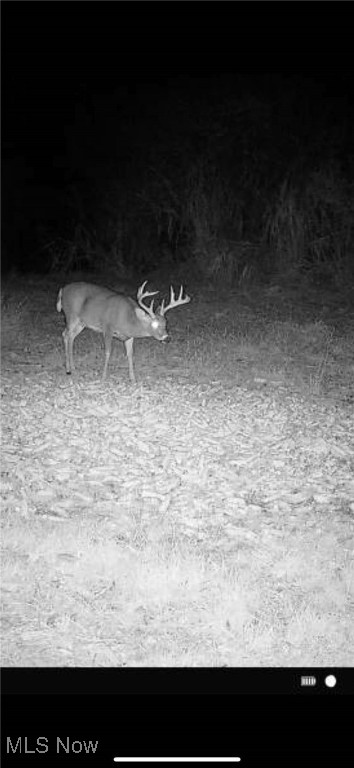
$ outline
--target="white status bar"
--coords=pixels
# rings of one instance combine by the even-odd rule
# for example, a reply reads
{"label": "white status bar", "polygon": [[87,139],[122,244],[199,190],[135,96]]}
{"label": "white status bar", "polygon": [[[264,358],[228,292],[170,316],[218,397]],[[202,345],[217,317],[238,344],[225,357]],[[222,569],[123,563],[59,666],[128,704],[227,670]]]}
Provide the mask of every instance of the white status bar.
{"label": "white status bar", "polygon": [[153,762],[162,763],[166,762],[173,763],[183,763],[187,762],[194,763],[216,763],[220,762],[225,763],[241,762],[241,757],[115,757],[114,762],[135,763],[155,763]]}

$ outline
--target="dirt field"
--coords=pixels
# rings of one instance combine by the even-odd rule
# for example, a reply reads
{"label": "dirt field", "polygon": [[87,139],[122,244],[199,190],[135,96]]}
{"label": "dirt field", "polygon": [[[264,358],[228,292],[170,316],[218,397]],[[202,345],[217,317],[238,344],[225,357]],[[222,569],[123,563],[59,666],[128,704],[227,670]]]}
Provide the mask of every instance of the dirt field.
{"label": "dirt field", "polygon": [[2,666],[78,666],[353,666],[354,656],[354,297],[283,289],[279,286],[245,293],[191,289],[192,301],[168,315],[171,343],[163,346],[150,339],[136,340],[133,350],[138,385],[131,386],[123,345],[115,341],[106,383],[99,381],[103,365],[102,337],[86,329],[74,342],[75,375],[66,377],[61,333],[65,320],[54,309],[60,280],[22,279],[3,285],[2,318]]}

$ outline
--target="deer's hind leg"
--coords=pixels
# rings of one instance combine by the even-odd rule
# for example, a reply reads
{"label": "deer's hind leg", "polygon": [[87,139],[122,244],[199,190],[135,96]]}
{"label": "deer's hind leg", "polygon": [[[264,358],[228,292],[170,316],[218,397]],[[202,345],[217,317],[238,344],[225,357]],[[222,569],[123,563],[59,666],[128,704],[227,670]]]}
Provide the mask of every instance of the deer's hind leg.
{"label": "deer's hind leg", "polygon": [[74,340],[81,332],[85,327],[78,319],[75,322],[67,326],[63,332],[63,338],[65,351],[66,367],[66,372],[69,376],[74,369],[73,356],[73,344]]}

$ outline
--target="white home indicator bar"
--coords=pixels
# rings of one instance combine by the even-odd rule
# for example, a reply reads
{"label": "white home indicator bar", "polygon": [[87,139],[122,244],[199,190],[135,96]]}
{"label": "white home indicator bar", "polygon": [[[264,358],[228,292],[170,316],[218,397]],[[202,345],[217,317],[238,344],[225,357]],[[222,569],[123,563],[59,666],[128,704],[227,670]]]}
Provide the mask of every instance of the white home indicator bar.
{"label": "white home indicator bar", "polygon": [[162,763],[166,762],[173,763],[201,763],[199,762],[208,763],[232,763],[241,761],[241,757],[115,757],[114,762],[135,763],[155,763],[153,762]]}

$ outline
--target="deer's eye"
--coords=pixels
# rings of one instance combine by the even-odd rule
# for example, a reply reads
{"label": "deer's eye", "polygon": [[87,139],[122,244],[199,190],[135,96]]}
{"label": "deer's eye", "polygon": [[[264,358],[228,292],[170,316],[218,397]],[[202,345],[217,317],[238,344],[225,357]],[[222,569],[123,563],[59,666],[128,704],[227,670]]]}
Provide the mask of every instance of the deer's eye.
{"label": "deer's eye", "polygon": [[153,329],[157,329],[159,327],[159,323],[158,320],[153,320],[151,323],[151,325]]}

